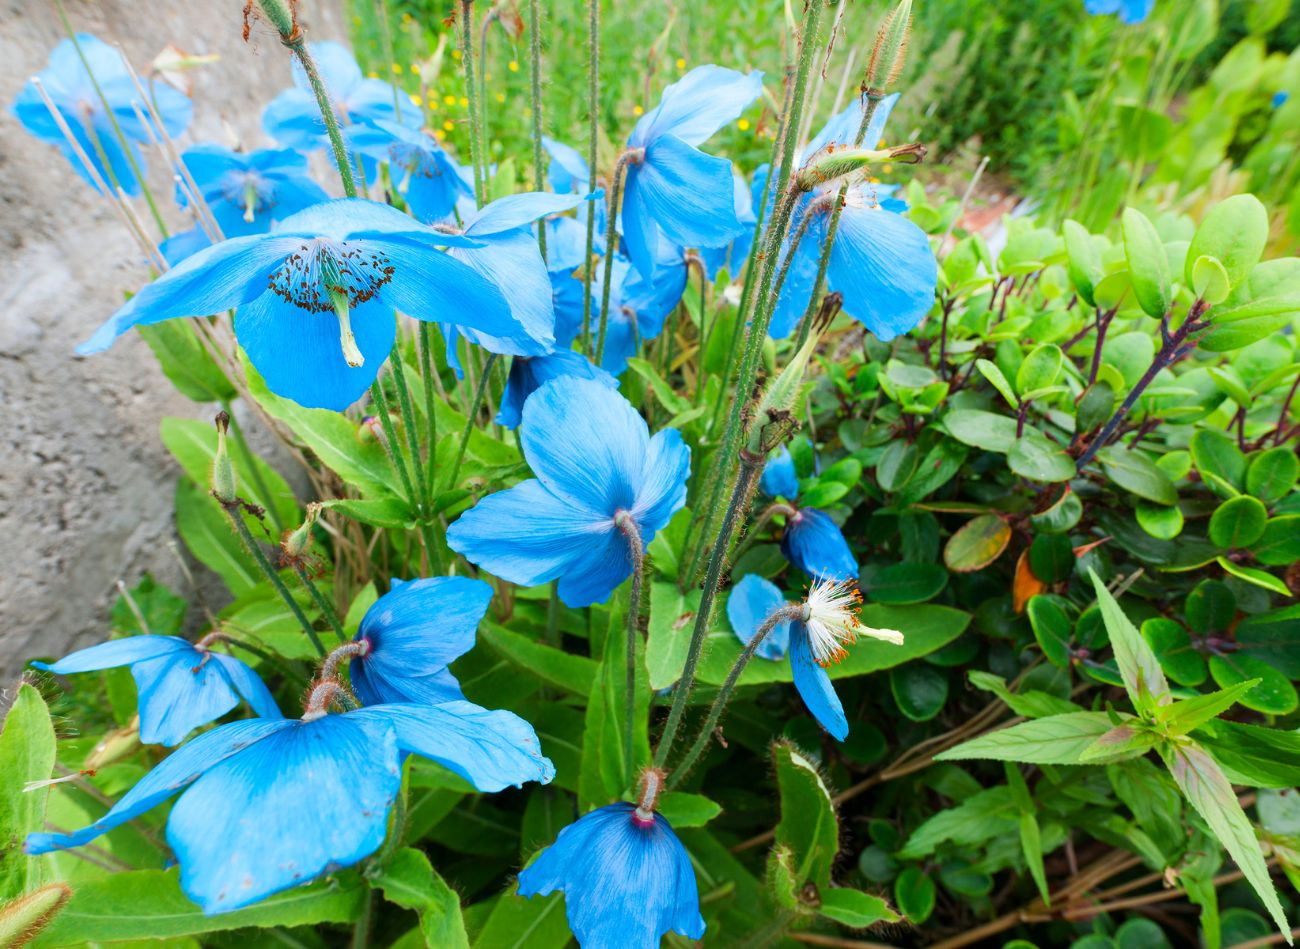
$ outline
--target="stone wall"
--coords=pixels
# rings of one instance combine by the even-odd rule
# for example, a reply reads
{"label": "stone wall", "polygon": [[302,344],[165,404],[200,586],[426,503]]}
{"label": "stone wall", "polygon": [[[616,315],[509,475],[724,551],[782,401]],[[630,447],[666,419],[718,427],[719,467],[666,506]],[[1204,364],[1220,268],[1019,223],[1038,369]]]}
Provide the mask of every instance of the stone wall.
{"label": "stone wall", "polygon": [[[7,0],[0,9],[0,287],[0,687],[10,684],[28,657],[54,655],[101,640],[118,579],[133,585],[146,571],[179,591],[187,587],[174,548],[173,489],[178,470],[157,436],[163,416],[209,416],[212,411],[173,392],[143,341],[130,333],[105,354],[81,360],[72,349],[148,277],[139,254],[107,203],[78,178],[54,147],[27,136],[7,109],[27,77],[45,67],[49,51],[64,35],[50,0]],[[193,54],[216,53],[221,60],[192,72],[195,121],[180,143],[230,140],[231,131],[252,148],[267,144],[259,124],[262,106],[291,80],[287,54],[266,27],[254,24],[251,44],[242,40],[242,2],[64,0],[76,27],[122,46],[141,72],[169,42]],[[312,39],[344,39],[339,0],[303,4],[303,20]],[[170,206],[170,176],[160,156],[149,154],[150,178]],[[166,208],[174,223],[184,224],[179,211]]]}

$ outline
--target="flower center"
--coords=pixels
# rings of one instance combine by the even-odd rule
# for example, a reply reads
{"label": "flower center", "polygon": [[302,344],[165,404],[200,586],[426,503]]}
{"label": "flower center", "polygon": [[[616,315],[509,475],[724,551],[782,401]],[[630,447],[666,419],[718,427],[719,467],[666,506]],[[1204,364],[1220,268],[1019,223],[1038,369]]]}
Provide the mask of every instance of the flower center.
{"label": "flower center", "polygon": [[855,643],[862,629],[857,614],[861,601],[861,596],[852,580],[829,580],[818,583],[810,590],[805,606],[805,626],[814,660],[824,667],[840,661],[848,655],[845,645]]}
{"label": "flower center", "polygon": [[252,224],[257,214],[269,212],[275,203],[275,186],[256,171],[251,171],[232,171],[225,176],[220,185],[221,196],[235,204],[244,206],[244,220]]}

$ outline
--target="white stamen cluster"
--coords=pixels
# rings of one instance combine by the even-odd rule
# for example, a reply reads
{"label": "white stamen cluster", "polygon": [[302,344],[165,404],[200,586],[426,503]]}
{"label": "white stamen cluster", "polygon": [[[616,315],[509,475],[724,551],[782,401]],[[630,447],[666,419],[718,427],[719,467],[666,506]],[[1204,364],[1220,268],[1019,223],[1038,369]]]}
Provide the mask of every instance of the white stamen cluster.
{"label": "white stamen cluster", "polygon": [[848,655],[845,646],[853,644],[861,635],[902,645],[903,633],[890,629],[875,629],[862,624],[858,615],[862,599],[856,584],[851,580],[826,579],[817,583],[810,589],[805,604],[805,624],[813,657],[818,664],[825,667],[842,660]]}

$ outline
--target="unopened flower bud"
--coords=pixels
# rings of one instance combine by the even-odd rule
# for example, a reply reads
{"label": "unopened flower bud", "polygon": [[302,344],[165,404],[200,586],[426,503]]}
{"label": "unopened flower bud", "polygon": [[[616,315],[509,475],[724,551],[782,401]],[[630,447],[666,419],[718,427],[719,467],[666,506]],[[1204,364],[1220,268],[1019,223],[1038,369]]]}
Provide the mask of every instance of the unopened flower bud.
{"label": "unopened flower bud", "polygon": [[865,94],[878,98],[886,96],[896,83],[904,67],[910,35],[912,0],[900,0],[897,6],[887,15],[880,28],[867,66],[862,90]]}
{"label": "unopened flower bud", "polygon": [[304,520],[300,526],[283,534],[281,544],[282,551],[287,560],[300,561],[310,549],[312,540],[312,528],[320,513],[321,507],[319,503],[309,503],[307,507]]}
{"label": "unopened flower bud", "polygon": [[66,883],[57,882],[48,884],[16,898],[0,907],[0,946],[23,946],[48,926],[51,921],[72,895],[72,890]]}
{"label": "unopened flower bud", "polygon": [[87,771],[95,772],[127,757],[141,747],[139,735],[139,719],[137,715],[128,726],[113,731],[104,736],[94,747],[85,760],[83,767]]}
{"label": "unopened flower bud", "polygon": [[891,162],[918,164],[926,154],[926,147],[918,142],[884,149],[872,149],[857,147],[837,147],[833,144],[819,151],[796,173],[795,182],[799,190],[807,192],[830,182],[852,183],[865,178],[873,164]]}
{"label": "unopened flower bud", "polygon": [[235,503],[237,499],[235,472],[228,452],[226,439],[231,417],[223,410],[216,417],[215,421],[218,437],[218,443],[211,474],[211,493],[218,500],[226,504]]}

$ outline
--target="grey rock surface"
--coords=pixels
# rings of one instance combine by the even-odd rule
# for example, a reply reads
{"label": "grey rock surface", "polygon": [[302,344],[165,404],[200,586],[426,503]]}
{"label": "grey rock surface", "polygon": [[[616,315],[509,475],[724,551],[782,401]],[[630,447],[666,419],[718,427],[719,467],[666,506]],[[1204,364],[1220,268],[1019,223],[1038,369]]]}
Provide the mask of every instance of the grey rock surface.
{"label": "grey rock surface", "polygon": [[[49,0],[10,0],[0,5],[0,261],[5,277],[0,285],[0,687],[10,685],[29,657],[56,655],[103,639],[117,580],[133,585],[146,571],[179,592],[187,588],[174,545],[173,492],[178,470],[157,436],[163,416],[210,417],[214,409],[190,402],[171,389],[143,340],[129,333],[107,353],[81,360],[72,349],[148,277],[140,255],[107,203],[80,180],[54,147],[29,137],[7,110],[26,78],[44,67],[50,50],[65,35]],[[195,119],[180,145],[212,140],[230,144],[232,132],[252,148],[269,144],[259,127],[261,108],[291,80],[287,54],[265,25],[254,24],[251,44],[243,42],[241,0],[215,2],[102,0],[94,3],[64,0],[76,27],[122,46],[141,73],[168,43],[194,54],[218,54],[221,60],[192,72]],[[303,4],[303,21],[313,39],[346,39],[339,0]],[[160,154],[148,153],[149,177],[173,225],[188,226],[171,203],[170,174]]]}

